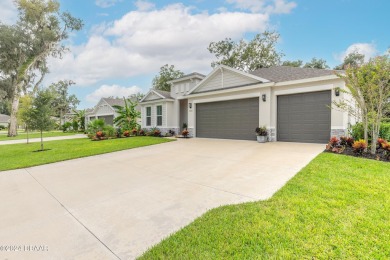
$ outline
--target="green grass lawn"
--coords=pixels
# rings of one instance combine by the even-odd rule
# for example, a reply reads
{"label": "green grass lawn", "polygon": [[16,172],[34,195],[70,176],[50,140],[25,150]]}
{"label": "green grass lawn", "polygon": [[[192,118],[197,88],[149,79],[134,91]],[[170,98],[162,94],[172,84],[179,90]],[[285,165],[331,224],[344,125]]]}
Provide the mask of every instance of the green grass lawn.
{"label": "green grass lawn", "polygon": [[146,252],[140,259],[390,259],[390,164],[376,161],[326,153],[322,153],[302,170],[269,200],[243,204],[226,206],[211,210],[189,225]]}
{"label": "green grass lawn", "polygon": [[133,137],[129,138],[125,138],[99,141],[92,141],[89,139],[76,139],[56,141],[50,141],[44,142],[44,149],[52,149],[41,152],[33,152],[40,148],[40,143],[20,144],[4,145],[0,146],[1,161],[0,166],[0,171],[28,167],[77,158],[123,150],[168,142],[172,140],[170,139],[151,137]]}
{"label": "green grass lawn", "polygon": [[[7,131],[0,131],[0,141],[15,140],[25,139],[27,138],[27,134],[23,131],[24,132],[18,132],[18,135],[15,137],[8,137],[7,135]],[[61,131],[52,131],[50,132],[45,132],[43,133],[43,137],[47,137],[64,136],[74,135],[78,133],[70,132],[65,132],[65,133]],[[40,133],[38,132],[33,132],[29,133],[29,138],[40,138]]]}

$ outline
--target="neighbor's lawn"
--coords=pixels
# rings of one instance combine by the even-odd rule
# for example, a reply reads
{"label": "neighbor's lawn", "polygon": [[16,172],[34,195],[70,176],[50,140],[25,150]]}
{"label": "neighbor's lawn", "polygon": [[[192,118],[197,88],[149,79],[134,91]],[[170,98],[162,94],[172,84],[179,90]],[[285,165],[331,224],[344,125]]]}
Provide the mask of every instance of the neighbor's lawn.
{"label": "neighbor's lawn", "polygon": [[382,162],[324,153],[320,155],[301,171],[269,200],[221,207],[208,212],[186,227],[146,252],[141,259],[390,259],[390,164]]}
{"label": "neighbor's lawn", "polygon": [[56,141],[50,141],[44,142],[44,149],[52,149],[42,152],[33,152],[40,148],[40,143],[22,144],[4,145],[0,146],[0,171],[28,167],[77,158],[123,150],[150,145],[163,143],[171,141],[170,139],[151,137],[133,137],[129,138],[125,138],[99,141],[92,141],[86,138],[84,139],[76,139]]}
{"label": "neighbor's lawn", "polygon": [[[0,141],[15,140],[25,139],[27,138],[27,134],[23,131],[24,132],[18,132],[18,135],[15,137],[8,137],[7,135],[7,131],[1,131],[0,134]],[[61,131],[52,131],[50,132],[45,132],[43,133],[43,137],[47,137],[64,136],[74,135],[78,133],[70,132],[65,132],[65,133]],[[33,133],[29,133],[29,138],[40,138],[40,133],[38,132],[31,132]]]}

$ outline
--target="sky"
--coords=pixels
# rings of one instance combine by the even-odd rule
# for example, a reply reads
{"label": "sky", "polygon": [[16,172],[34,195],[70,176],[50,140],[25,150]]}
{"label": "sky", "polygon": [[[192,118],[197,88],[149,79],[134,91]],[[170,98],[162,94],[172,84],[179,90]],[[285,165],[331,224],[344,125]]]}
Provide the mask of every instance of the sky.
{"label": "sky", "polygon": [[[70,94],[76,94],[81,101],[79,109],[93,107],[103,97],[114,96],[123,97],[139,92],[145,93],[150,89],[152,80],[164,64],[173,65],[185,73],[198,72],[205,74],[211,72],[211,63],[214,57],[206,50],[210,42],[222,40],[226,38],[251,40],[253,36],[266,30],[277,31],[280,35],[280,40],[276,48],[285,54],[283,60],[302,60],[306,62],[315,57],[325,59],[331,68],[339,64],[348,53],[355,51],[365,54],[367,59],[385,53],[390,46],[390,42],[388,10],[390,10],[390,0],[222,0],[192,0],[180,1],[165,0],[157,1],[135,0],[59,0],[62,11],[69,11],[73,16],[83,19],[84,26],[82,30],[73,34],[65,43],[72,50],[65,54],[62,59],[49,59],[50,73],[45,77],[44,85],[66,79],[76,82],[70,89]],[[0,21],[12,24],[17,18],[17,13],[12,0],[0,0]]]}

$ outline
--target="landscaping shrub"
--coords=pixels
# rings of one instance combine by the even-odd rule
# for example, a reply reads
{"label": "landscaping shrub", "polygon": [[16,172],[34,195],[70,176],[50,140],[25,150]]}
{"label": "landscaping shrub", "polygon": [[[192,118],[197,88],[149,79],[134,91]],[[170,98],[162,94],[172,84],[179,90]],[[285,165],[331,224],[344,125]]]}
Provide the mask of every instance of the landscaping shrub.
{"label": "landscaping shrub", "polygon": [[130,135],[130,131],[127,130],[123,132],[123,134],[125,137],[129,137]]}
{"label": "landscaping shrub", "polygon": [[[351,127],[351,133],[352,137],[356,140],[359,140],[364,138],[364,129],[362,123],[358,123]],[[379,134],[379,137],[388,140],[390,140],[390,123],[382,122],[384,123],[381,123]],[[371,135],[371,130],[369,127],[368,132],[368,136],[369,142],[372,138]]]}
{"label": "landscaping shrub", "polygon": [[111,138],[116,136],[116,132],[113,126],[109,125],[105,125],[107,126],[104,126],[103,131],[104,132],[106,137],[110,137]]}
{"label": "landscaping shrub", "polygon": [[145,130],[141,129],[139,132],[140,137],[141,136],[145,136]]}
{"label": "landscaping shrub", "polygon": [[138,132],[138,130],[137,129],[133,129],[132,131],[132,135],[137,136]]}
{"label": "landscaping shrub", "polygon": [[69,131],[72,125],[72,123],[70,122],[65,122],[61,127],[63,132],[65,132]]}
{"label": "landscaping shrub", "polygon": [[185,138],[187,138],[189,134],[189,131],[186,129],[182,131],[182,136]]}
{"label": "landscaping shrub", "polygon": [[364,151],[367,147],[368,146],[366,141],[362,139],[359,140],[354,142],[352,148],[353,146],[353,150],[355,154],[357,154],[362,155]]}
{"label": "landscaping shrub", "polygon": [[346,146],[348,147],[352,147],[353,143],[354,143],[354,139],[351,137],[342,136],[341,138],[340,136],[340,145]]}
{"label": "landscaping shrub", "polygon": [[258,136],[267,136],[268,134],[267,128],[264,126],[262,127],[256,127],[255,131]]}
{"label": "landscaping shrub", "polygon": [[97,133],[96,131],[96,137],[99,141],[100,140],[104,139],[105,135],[106,134],[102,131],[98,131]]}
{"label": "landscaping shrub", "polygon": [[153,135],[156,137],[160,137],[161,135],[161,131],[159,129],[155,129],[153,132]]}
{"label": "landscaping shrub", "polygon": [[95,133],[98,131],[102,131],[104,129],[105,125],[105,123],[103,119],[97,119],[90,122],[89,123],[87,127],[87,132],[90,133],[94,134]]}
{"label": "landscaping shrub", "polygon": [[4,130],[6,127],[4,125],[0,125],[0,130]]}
{"label": "landscaping shrub", "polygon": [[116,129],[116,136],[117,138],[121,138],[123,133],[122,130],[122,128],[120,127]]}
{"label": "landscaping shrub", "polygon": [[341,144],[341,140],[334,136],[332,136],[326,147],[326,150],[329,151],[336,153],[343,153],[345,149],[345,146]]}
{"label": "landscaping shrub", "polygon": [[78,131],[79,126],[77,121],[73,121],[72,124],[73,131]]}

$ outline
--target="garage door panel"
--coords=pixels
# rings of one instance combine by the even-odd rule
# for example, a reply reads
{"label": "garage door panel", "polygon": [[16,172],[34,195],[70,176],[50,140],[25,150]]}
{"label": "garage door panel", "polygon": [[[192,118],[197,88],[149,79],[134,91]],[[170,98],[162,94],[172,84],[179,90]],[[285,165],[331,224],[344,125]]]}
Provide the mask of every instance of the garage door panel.
{"label": "garage door panel", "polygon": [[277,135],[279,141],[306,142],[315,143],[325,143],[329,140],[330,134],[331,110],[330,112],[331,96],[331,91],[323,91],[321,92],[314,92],[281,96],[278,96],[277,123]]}
{"label": "garage door panel", "polygon": [[259,98],[252,98],[250,99],[246,99],[206,103],[201,103],[196,105],[196,137],[217,138],[232,139],[255,140],[256,138],[254,131],[258,125],[259,119]]}

